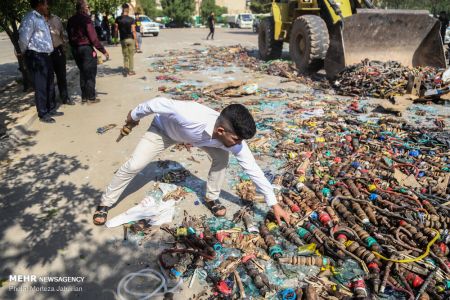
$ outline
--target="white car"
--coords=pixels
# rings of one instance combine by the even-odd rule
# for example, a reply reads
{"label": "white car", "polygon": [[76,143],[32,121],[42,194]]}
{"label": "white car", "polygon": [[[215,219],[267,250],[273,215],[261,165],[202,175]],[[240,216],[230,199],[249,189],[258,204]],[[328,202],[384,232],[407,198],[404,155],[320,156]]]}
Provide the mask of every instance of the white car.
{"label": "white car", "polygon": [[144,37],[145,34],[151,34],[154,36],[158,36],[160,31],[160,28],[159,23],[155,22],[152,21],[148,16],[144,15],[140,15],[141,27],[141,33]]}

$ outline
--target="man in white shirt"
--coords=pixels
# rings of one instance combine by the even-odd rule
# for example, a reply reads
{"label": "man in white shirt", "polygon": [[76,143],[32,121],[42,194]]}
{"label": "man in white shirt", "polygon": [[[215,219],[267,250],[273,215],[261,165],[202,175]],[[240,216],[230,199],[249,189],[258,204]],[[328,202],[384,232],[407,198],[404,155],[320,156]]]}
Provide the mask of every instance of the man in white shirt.
{"label": "man in white shirt", "polygon": [[140,141],[131,157],[115,174],[111,182],[102,196],[101,202],[93,216],[93,222],[97,225],[102,225],[106,222],[108,208],[118,201],[120,196],[134,176],[152,161],[154,157],[173,144],[182,143],[187,143],[201,148],[210,155],[212,162],[207,181],[206,204],[213,214],[217,216],[224,216],[227,210],[218,200],[228,164],[229,152],[233,153],[241,166],[249,176],[263,195],[268,206],[272,208],[278,223],[282,219],[289,223],[289,214],[281,208],[277,201],[272,187],[257,164],[248,146],[244,140],[252,138],[256,132],[256,126],[253,118],[249,111],[241,104],[233,104],[228,106],[219,113],[210,108],[195,102],[185,101],[177,101],[162,97],[158,97],[140,104],[128,114],[126,124],[132,127],[137,126],[142,118],[151,114],[156,114],[149,129]]}
{"label": "man in white shirt", "polygon": [[48,14],[48,5],[47,0],[31,0],[30,3],[32,10],[25,15],[21,22],[19,29],[19,44],[21,51],[20,55],[24,55],[27,67],[31,74],[35,90],[35,103],[39,118],[42,122],[49,123],[54,123],[55,121],[51,116],[59,116],[63,114],[62,112],[56,112],[56,106],[53,73],[53,65],[50,56],[54,49],[50,30],[44,16]]}

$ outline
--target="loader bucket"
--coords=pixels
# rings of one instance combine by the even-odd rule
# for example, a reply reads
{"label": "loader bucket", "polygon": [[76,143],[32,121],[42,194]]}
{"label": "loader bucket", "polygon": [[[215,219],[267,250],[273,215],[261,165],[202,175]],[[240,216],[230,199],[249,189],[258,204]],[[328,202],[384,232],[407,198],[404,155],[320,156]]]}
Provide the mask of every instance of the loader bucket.
{"label": "loader bucket", "polygon": [[406,66],[428,66],[446,68],[444,50],[440,33],[440,22],[429,15],[427,11],[401,10],[360,9],[356,14],[344,19],[344,25],[337,24],[330,28],[330,45],[325,60],[325,68],[328,78],[332,79],[340,72],[350,65],[358,63],[365,59],[383,61],[395,60]]}

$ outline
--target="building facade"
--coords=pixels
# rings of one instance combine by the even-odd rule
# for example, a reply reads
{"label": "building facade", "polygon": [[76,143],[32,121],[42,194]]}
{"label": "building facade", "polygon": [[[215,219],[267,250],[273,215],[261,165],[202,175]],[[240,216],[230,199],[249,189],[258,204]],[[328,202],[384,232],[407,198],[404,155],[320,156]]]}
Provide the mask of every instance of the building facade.
{"label": "building facade", "polygon": [[[224,7],[227,7],[228,11],[228,14],[236,14],[240,13],[249,12],[249,1],[247,0],[216,0],[216,5]],[[195,0],[195,6],[196,8],[195,13],[196,15],[200,15],[200,8],[202,0]]]}

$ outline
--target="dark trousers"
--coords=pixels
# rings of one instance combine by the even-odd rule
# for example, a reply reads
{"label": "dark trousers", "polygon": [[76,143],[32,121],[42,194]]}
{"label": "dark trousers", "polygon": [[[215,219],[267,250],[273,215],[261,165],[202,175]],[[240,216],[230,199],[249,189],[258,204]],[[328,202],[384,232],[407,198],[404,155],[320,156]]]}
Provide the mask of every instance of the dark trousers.
{"label": "dark trousers", "polygon": [[214,34],[215,28],[213,27],[208,28],[210,29],[210,31],[207,37],[207,39],[209,39],[210,35],[213,40],[214,38]]}
{"label": "dark trousers", "polygon": [[50,55],[43,53],[39,53],[34,51],[28,50],[25,54],[26,63],[32,77],[35,93],[35,103],[39,118],[43,117],[56,108],[54,78],[52,61]]}
{"label": "dark trousers", "polygon": [[78,46],[73,48],[73,55],[77,65],[80,71],[80,83],[82,98],[84,100],[88,99],[91,100],[96,98],[95,90],[97,67],[97,56],[95,51],[89,44],[84,46]]}
{"label": "dark trousers", "polygon": [[62,103],[67,103],[69,98],[68,94],[66,74],[66,59],[64,51],[62,46],[58,46],[60,47],[55,48],[51,55],[54,71],[56,75],[58,88],[60,97]]}

